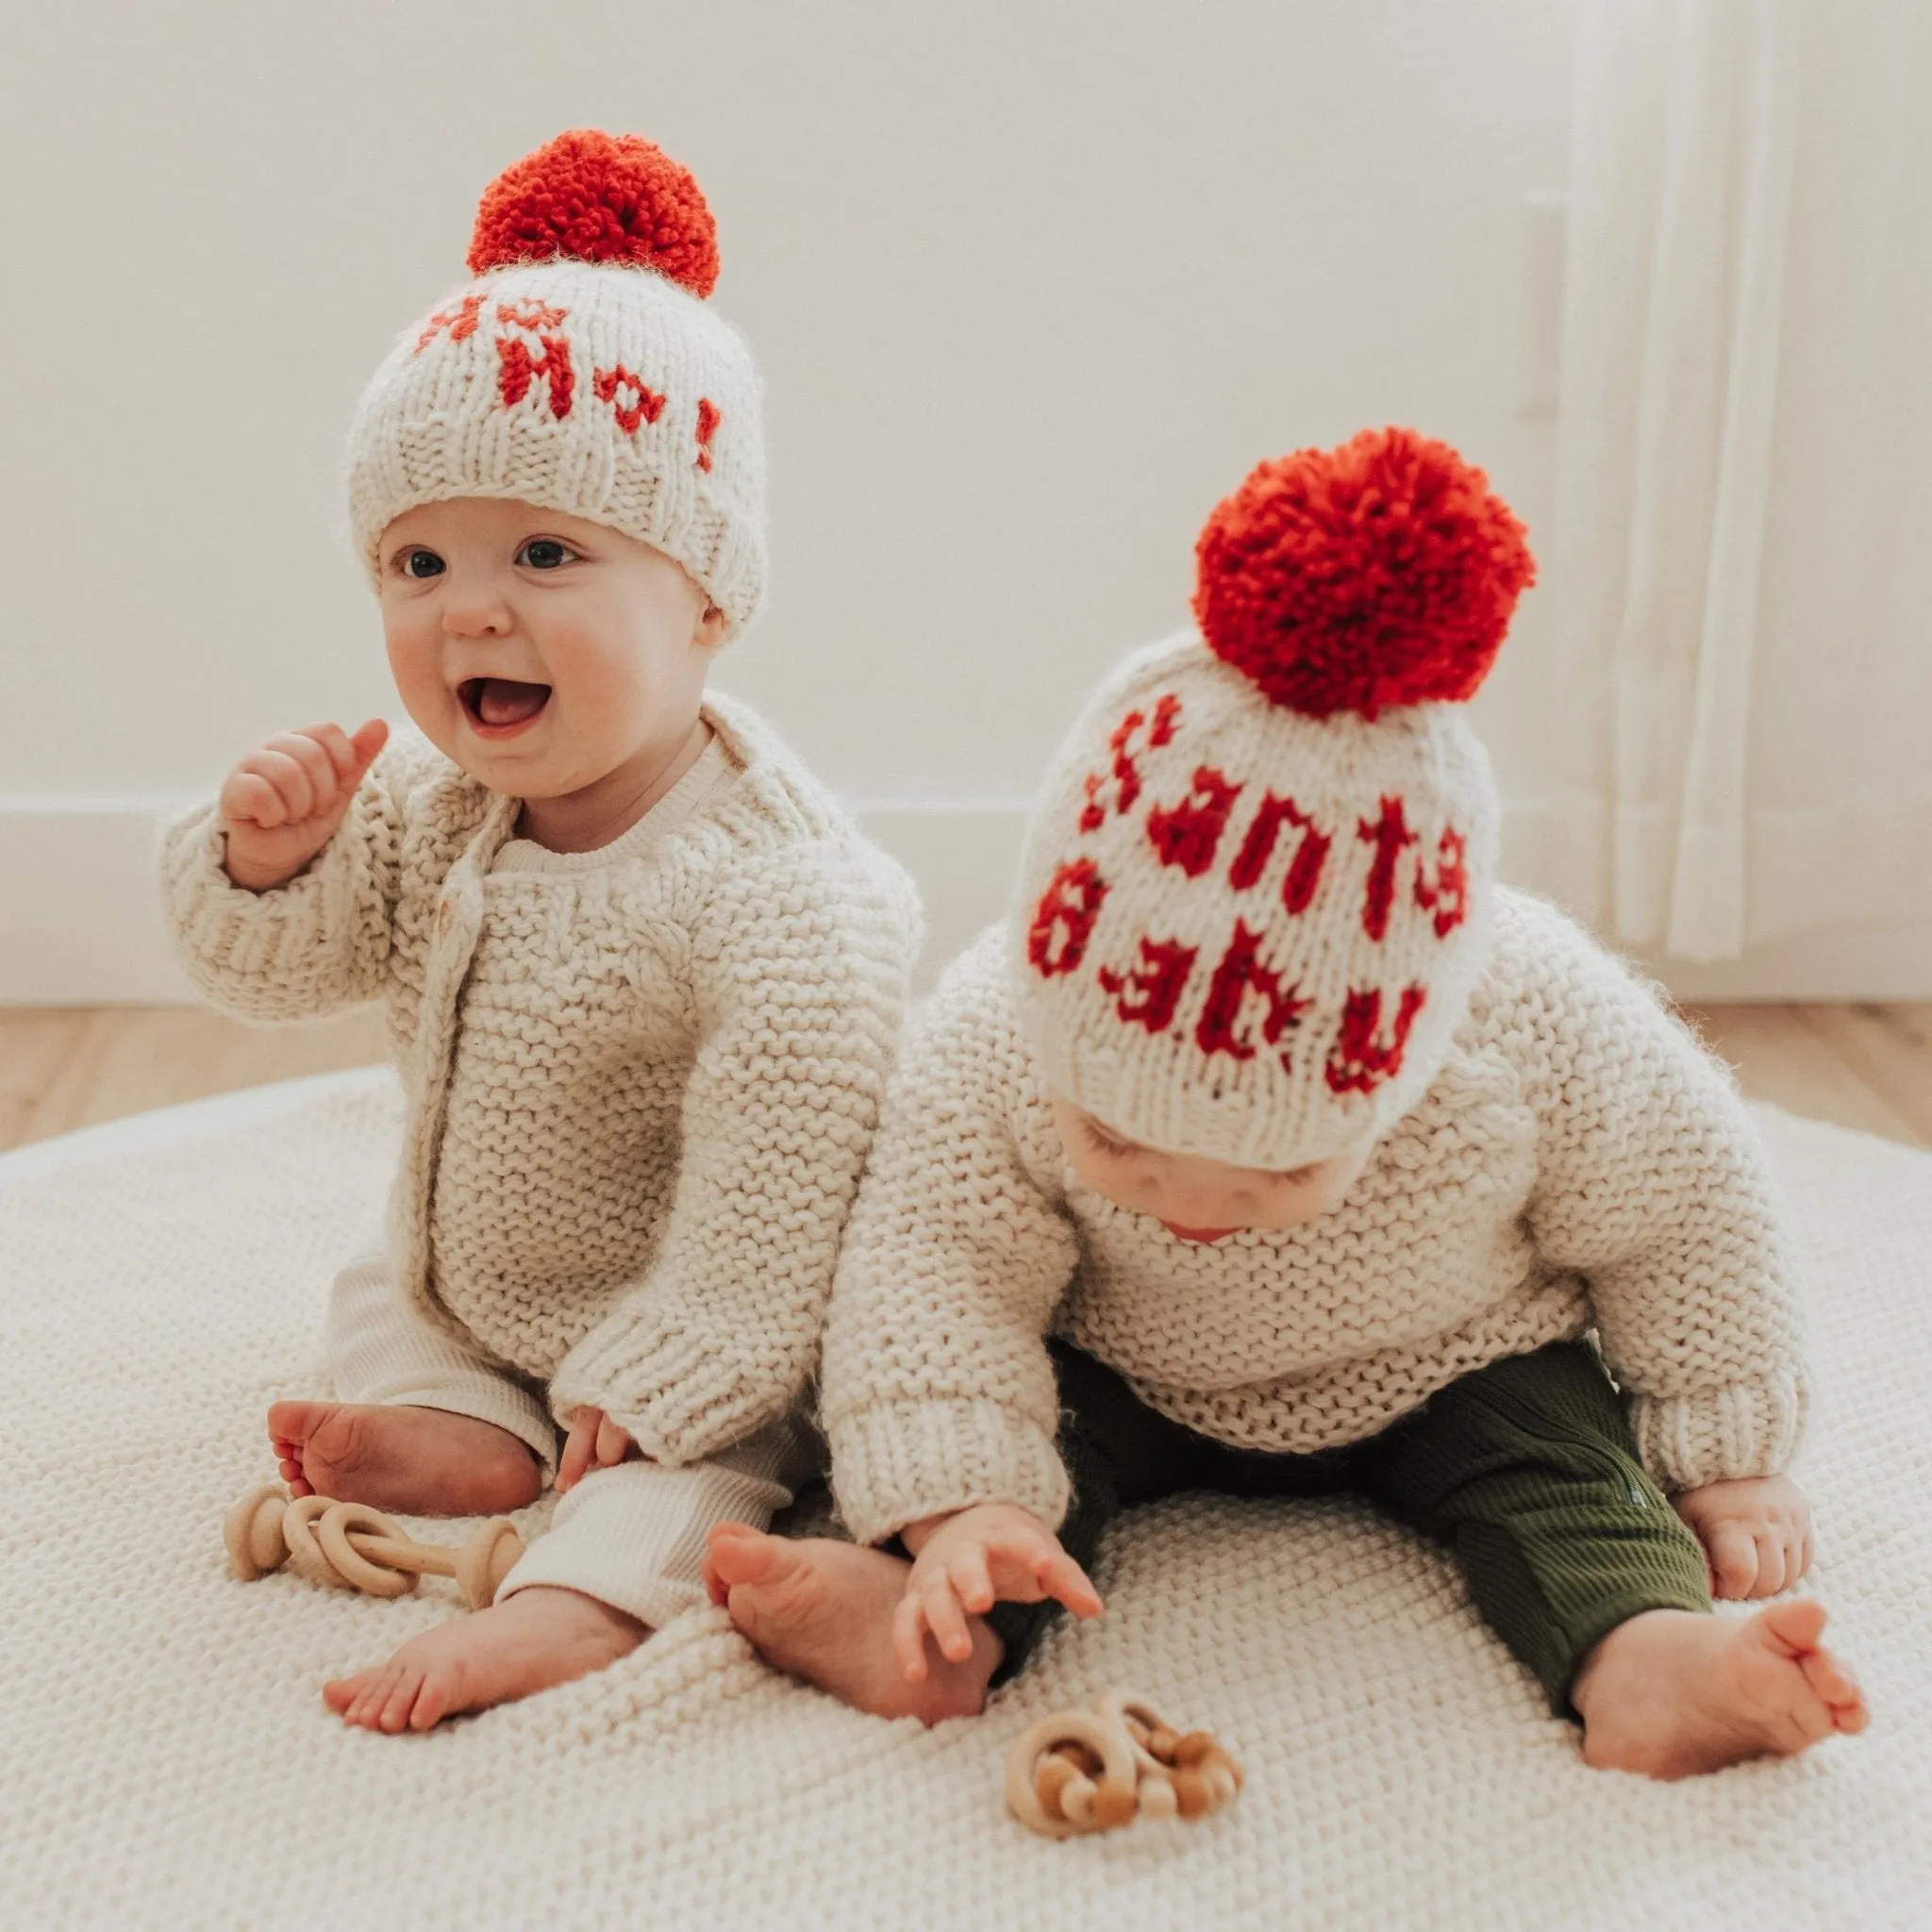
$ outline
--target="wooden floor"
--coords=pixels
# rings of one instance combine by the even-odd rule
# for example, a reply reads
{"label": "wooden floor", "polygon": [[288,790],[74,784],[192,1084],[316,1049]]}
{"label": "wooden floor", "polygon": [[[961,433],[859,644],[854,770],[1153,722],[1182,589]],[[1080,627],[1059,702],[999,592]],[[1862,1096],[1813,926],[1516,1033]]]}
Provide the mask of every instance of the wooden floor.
{"label": "wooden floor", "polygon": [[[275,1029],[254,1028],[194,1008],[0,1008],[0,1150],[137,1111],[260,1083],[365,1063],[383,1056],[379,1013],[372,1008],[327,1022]],[[1910,1005],[1748,1005],[1690,1008],[1690,1017],[1720,1053],[1739,1068],[1745,1092],[1797,1111],[1932,1149],[1932,1004]]]}
{"label": "wooden floor", "polygon": [[271,1028],[252,1027],[212,1013],[187,1008],[0,1008],[0,1150],[121,1116],[240,1088],[365,1063],[384,1058],[380,1011],[373,1007],[327,1021]]}

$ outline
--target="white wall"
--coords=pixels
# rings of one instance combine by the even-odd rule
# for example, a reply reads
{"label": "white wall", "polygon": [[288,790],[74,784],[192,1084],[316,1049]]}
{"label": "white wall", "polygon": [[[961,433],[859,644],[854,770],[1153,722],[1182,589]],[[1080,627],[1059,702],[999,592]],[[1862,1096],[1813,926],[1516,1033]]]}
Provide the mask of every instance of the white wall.
{"label": "white wall", "polygon": [[[1180,621],[1200,520],[1257,458],[1387,421],[1413,422],[1480,460],[1535,529],[1545,499],[1548,426],[1521,408],[1543,344],[1524,341],[1526,195],[1562,185],[1570,82],[1571,0],[962,0],[950,7],[709,0],[704,5],[335,0],[325,7],[67,0],[14,16],[0,81],[0,167],[9,182],[0,425],[9,568],[0,572],[0,999],[138,997],[168,986],[145,885],[146,813],[209,787],[241,749],[277,725],[391,709],[374,610],[341,541],[340,439],[356,392],[394,333],[459,275],[475,195],[499,167],[571,124],[644,131],[696,170],[718,213],[724,267],[716,303],[749,333],[769,378],[775,591],[768,617],[728,657],[720,681],[755,700],[923,871],[945,943],[997,904],[1016,810],[1076,702],[1113,654]],[[1479,710],[1512,801],[1530,811],[1539,664],[1535,594]]]}

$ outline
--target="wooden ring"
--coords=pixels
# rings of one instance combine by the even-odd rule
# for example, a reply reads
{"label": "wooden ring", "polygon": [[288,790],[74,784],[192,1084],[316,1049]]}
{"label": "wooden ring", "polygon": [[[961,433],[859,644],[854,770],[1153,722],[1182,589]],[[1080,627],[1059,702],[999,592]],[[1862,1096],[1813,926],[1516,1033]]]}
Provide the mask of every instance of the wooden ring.
{"label": "wooden ring", "polygon": [[524,1543],[512,1521],[499,1516],[481,1525],[467,1541],[458,1558],[454,1575],[467,1607],[474,1612],[491,1607],[503,1581],[524,1554]]}
{"label": "wooden ring", "polygon": [[1127,1687],[1117,1687],[1094,1700],[1094,1711],[1104,1720],[1118,1726],[1128,1739],[1140,1776],[1171,1779],[1174,1767],[1161,1759],[1135,1738],[1126,1720],[1134,1719],[1150,1733],[1174,1729],[1148,1699]]}
{"label": "wooden ring", "polygon": [[334,1505],[330,1499],[314,1494],[288,1502],[280,1526],[291,1568],[306,1580],[322,1588],[347,1589],[347,1580],[331,1566],[317,1541],[314,1525]]}
{"label": "wooden ring", "polygon": [[326,1562],[342,1582],[380,1598],[394,1598],[416,1589],[416,1574],[379,1565],[355,1547],[350,1539],[350,1531],[363,1531],[407,1542],[410,1541],[386,1514],[368,1506],[341,1501],[330,1506],[314,1525],[315,1538]]}
{"label": "wooden ring", "polygon": [[1178,1815],[1178,1798],[1171,1774],[1163,1773],[1142,1776],[1138,1794],[1141,1815],[1152,1820],[1166,1820]]}
{"label": "wooden ring", "polygon": [[290,1555],[281,1526],[289,1498],[280,1485],[270,1485],[251,1491],[233,1506],[225,1522],[225,1541],[232,1575],[242,1582],[252,1582],[282,1566]]}
{"label": "wooden ring", "polygon": [[[1022,1824],[1041,1835],[1059,1840],[1127,1823],[1134,1811],[1138,1771],[1132,1745],[1124,1729],[1091,1711],[1074,1709],[1051,1713],[1036,1721],[1015,1740],[1007,1759],[1007,1796],[1009,1808]],[[1041,1804],[1037,1784],[1041,1758],[1059,1743],[1075,1741],[1091,1749],[1101,1759],[1102,1774],[1097,1783],[1092,1821],[1083,1825],[1049,1814]]]}

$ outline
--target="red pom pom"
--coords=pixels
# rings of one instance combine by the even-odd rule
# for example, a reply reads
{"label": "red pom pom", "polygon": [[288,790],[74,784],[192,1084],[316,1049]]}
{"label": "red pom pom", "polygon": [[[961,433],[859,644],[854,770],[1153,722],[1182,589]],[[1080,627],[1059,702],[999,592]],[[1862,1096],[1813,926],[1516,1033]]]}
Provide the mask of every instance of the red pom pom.
{"label": "red pom pom", "polygon": [[1373,718],[1384,708],[1472,697],[1493,662],[1520,592],[1535,579],[1524,528],[1476,470],[1447,445],[1401,428],[1364,432],[1333,451],[1306,450],[1260,465],[1211,513],[1198,541],[1194,610],[1210,649],[1253,679],[1272,701],[1319,718],[1346,708]]}
{"label": "red pom pom", "polygon": [[706,298],[716,284],[719,263],[714,222],[693,175],[655,145],[638,137],[575,129],[563,134],[503,172],[482,196],[468,258],[474,275],[522,262],[564,258],[649,267]]}

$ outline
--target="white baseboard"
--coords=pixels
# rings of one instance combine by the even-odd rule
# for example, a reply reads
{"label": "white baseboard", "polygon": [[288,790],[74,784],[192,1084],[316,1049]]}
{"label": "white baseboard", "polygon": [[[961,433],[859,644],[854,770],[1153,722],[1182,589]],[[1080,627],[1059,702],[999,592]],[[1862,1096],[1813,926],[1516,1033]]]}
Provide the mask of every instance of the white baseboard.
{"label": "white baseboard", "polygon": [[160,912],[157,860],[158,828],[180,805],[165,800],[42,799],[0,800],[0,1004],[38,1007],[191,1002],[195,996],[172,957]]}
{"label": "white baseboard", "polygon": [[[156,827],[183,806],[179,799],[0,799],[0,1006],[171,1004],[193,997],[168,947],[156,888]],[[913,873],[926,902],[929,930],[920,975],[924,987],[974,933],[1005,911],[1028,806],[1024,802],[878,801],[856,807],[862,825]],[[1704,966],[1645,960],[1646,968],[1679,996],[1700,1000],[1932,1000],[1932,920],[1888,922],[1802,936],[1752,949],[1740,960]]]}

